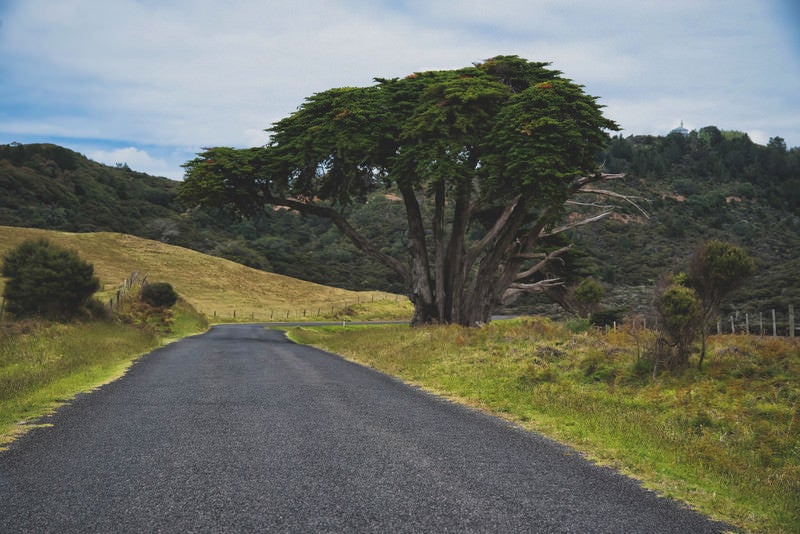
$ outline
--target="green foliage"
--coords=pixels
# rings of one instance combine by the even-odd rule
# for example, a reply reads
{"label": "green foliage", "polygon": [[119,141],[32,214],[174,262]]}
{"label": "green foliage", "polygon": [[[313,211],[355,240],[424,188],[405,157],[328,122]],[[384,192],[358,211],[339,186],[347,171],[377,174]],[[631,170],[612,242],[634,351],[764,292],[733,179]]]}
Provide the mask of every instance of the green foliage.
{"label": "green foliage", "polygon": [[99,281],[94,275],[93,266],[81,260],[75,252],[57,247],[45,239],[33,241],[26,241],[5,255],[1,274],[8,278],[3,294],[8,312],[18,317],[39,316],[54,319],[68,319],[77,316],[99,288]]}
{"label": "green foliage", "polygon": [[174,306],[178,299],[178,295],[173,288],[171,284],[165,282],[147,283],[141,290],[139,294],[140,300],[156,308],[169,308]]}
{"label": "green foliage", "polygon": [[572,292],[572,297],[576,305],[583,315],[591,314],[598,306],[605,295],[605,291],[602,285],[592,277],[582,279]]}
{"label": "green foliage", "polygon": [[720,241],[715,240],[707,243],[700,247],[695,253],[690,264],[689,276],[687,283],[696,290],[703,303],[704,312],[718,312],[718,307],[729,294],[742,286],[748,278],[755,273],[755,261],[740,247]]}
{"label": "green foliage", "polygon": [[657,298],[656,307],[659,315],[661,328],[671,343],[673,350],[669,350],[664,354],[656,354],[660,361],[658,363],[669,369],[675,369],[682,368],[688,365],[689,352],[698,332],[702,315],[701,302],[696,292],[692,289],[673,282]]}
{"label": "green foliage", "polygon": [[730,293],[741,287],[744,283],[755,272],[755,264],[753,260],[742,248],[720,241],[710,241],[695,251],[691,261],[687,284],[695,289],[699,297],[702,309],[700,330],[703,338],[699,363],[700,367],[705,359],[706,347],[706,337],[710,322],[718,315],[720,306]]}

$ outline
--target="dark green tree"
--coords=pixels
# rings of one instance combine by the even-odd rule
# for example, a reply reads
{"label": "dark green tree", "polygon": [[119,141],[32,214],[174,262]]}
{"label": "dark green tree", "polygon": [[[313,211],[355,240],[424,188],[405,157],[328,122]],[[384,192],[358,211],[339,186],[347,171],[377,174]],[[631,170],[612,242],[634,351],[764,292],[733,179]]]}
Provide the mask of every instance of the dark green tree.
{"label": "dark green tree", "polygon": [[740,288],[755,271],[755,264],[752,258],[741,248],[728,243],[715,240],[706,243],[697,249],[693,255],[690,263],[687,284],[695,290],[702,304],[701,329],[702,343],[699,364],[701,368],[705,357],[706,347],[706,340],[711,324],[719,313],[720,306],[731,293]]}
{"label": "dark green tree", "polygon": [[7,280],[3,294],[8,312],[18,317],[37,316],[59,320],[69,319],[79,314],[99,288],[99,280],[94,275],[93,266],[81,260],[76,252],[61,248],[44,239],[26,241],[7,253],[3,260],[2,274]]}
{"label": "dark green tree", "polygon": [[[180,197],[190,203],[227,207],[244,214],[257,213],[266,204],[284,206],[306,214],[328,218],[361,250],[392,270],[403,281],[416,310],[411,324],[438,322],[471,325],[487,322],[496,306],[526,292],[538,292],[554,282],[539,275],[557,253],[541,254],[544,238],[607,216],[608,212],[572,215],[567,224],[559,225],[569,210],[579,208],[566,202],[578,194],[611,195],[609,191],[594,189],[591,185],[613,177],[600,172],[595,157],[609,140],[606,131],[618,128],[601,114],[601,106],[579,86],[543,64],[503,55],[465,69],[416,73],[401,79],[380,79],[370,87],[332,89],[310,96],[296,112],[271,127],[272,137],[268,147],[244,149],[210,148],[186,164]],[[398,256],[358,232],[347,217],[349,204],[365,201],[369,192],[387,187],[402,197],[407,223],[406,254]]]}

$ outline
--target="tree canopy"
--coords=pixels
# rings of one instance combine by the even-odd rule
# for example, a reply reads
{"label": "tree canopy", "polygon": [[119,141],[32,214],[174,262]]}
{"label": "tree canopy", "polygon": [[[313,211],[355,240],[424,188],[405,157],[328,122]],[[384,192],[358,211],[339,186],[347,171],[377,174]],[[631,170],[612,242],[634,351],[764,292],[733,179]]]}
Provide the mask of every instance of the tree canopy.
{"label": "tree canopy", "polygon": [[[310,96],[296,112],[272,125],[270,143],[265,147],[243,149],[209,148],[184,165],[187,173],[179,194],[190,203],[229,208],[243,215],[253,214],[271,204],[330,219],[357,247],[394,271],[402,279],[415,306],[414,324],[438,322],[472,325],[488,321],[495,306],[525,292],[540,291],[557,282],[541,275],[545,266],[567,248],[548,246],[548,238],[564,230],[602,218],[610,212],[593,202],[571,202],[579,194],[619,196],[610,191],[592,188],[591,184],[617,177],[600,172],[596,157],[609,141],[606,131],[618,129],[615,123],[604,117],[595,97],[585,94],[582,87],[543,64],[512,56],[500,56],[459,70],[421,72],[399,79],[377,79],[375,85],[332,89]],[[350,204],[365,201],[369,193],[384,188],[397,193],[404,205],[407,223],[407,257],[399,257],[357,232],[347,217]],[[576,213],[587,207],[595,213]]]}

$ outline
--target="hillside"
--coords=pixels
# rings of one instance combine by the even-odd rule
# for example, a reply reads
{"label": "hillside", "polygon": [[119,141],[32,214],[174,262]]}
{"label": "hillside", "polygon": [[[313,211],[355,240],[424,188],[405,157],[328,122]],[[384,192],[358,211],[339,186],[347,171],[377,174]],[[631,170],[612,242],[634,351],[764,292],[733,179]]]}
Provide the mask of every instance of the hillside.
{"label": "hillside", "polygon": [[[256,219],[244,221],[217,211],[201,209],[189,210],[176,200],[178,182],[133,171],[123,164],[113,167],[100,164],[68,149],[50,144],[0,144],[0,225],[49,229],[70,232],[119,232],[181,246],[234,261],[254,268],[350,290],[370,289],[402,292],[402,285],[387,269],[362,255],[327,221],[308,219],[286,211],[267,211]],[[370,219],[374,210],[368,210],[362,219]]]}
{"label": "hillside", "polygon": [[[264,320],[270,312],[275,312],[275,319],[284,318],[288,311],[294,318],[305,309],[311,314],[322,308],[328,312],[332,306],[338,309],[358,302],[387,299],[395,300],[397,296],[379,292],[355,292],[324,286],[250,268],[225,259],[217,258],[184,248],[123,234],[104,232],[81,234],[0,226],[0,257],[23,240],[45,238],[61,246],[76,250],[81,258],[93,264],[101,283],[101,295],[112,296],[133,271],[153,281],[169,282],[183,298],[196,309],[211,316],[215,313],[229,317],[235,309],[240,317],[248,317],[251,313]],[[4,283],[0,277],[0,291]]]}
{"label": "hillside", "polygon": [[[646,217],[632,206],[619,206],[611,219],[576,230],[569,238],[576,245],[566,258],[566,265],[556,273],[572,286],[588,275],[604,283],[608,295],[603,305],[621,312],[648,311],[654,284],[668,271],[679,269],[697,245],[715,237],[743,246],[757,261],[758,272],[727,311],[752,313],[785,310],[788,304],[800,305],[800,285],[795,278],[800,269],[800,148],[788,149],[778,136],[765,147],[752,142],[745,134],[709,126],[685,135],[615,137],[598,159],[608,172],[626,172],[626,178],[612,185],[614,190],[638,196]],[[359,253],[329,222],[283,210],[268,210],[253,220],[240,220],[213,210],[188,210],[176,200],[178,182],[137,173],[123,166],[109,167],[90,161],[81,155],[53,145],[0,145],[0,224],[75,232],[112,231],[135,235],[229,259],[251,267],[335,287],[403,292],[402,284],[387,269]],[[371,195],[367,204],[351,206],[351,218],[359,230],[399,257],[406,248],[402,206],[387,191]],[[542,298],[519,301],[515,311],[553,311]]]}

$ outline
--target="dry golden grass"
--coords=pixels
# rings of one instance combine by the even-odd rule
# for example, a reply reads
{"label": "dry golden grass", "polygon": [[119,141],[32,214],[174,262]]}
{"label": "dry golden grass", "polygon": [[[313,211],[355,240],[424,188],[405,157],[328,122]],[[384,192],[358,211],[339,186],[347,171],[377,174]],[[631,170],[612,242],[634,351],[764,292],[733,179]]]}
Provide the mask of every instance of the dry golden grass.
{"label": "dry golden grass", "polygon": [[[302,317],[305,311],[306,318],[337,311],[347,306],[359,303],[388,300],[401,302],[407,299],[392,294],[376,291],[355,292],[321,285],[254,269],[223,259],[214,257],[184,248],[123,234],[104,232],[79,234],[35,229],[0,226],[0,257],[26,239],[45,238],[60,246],[76,250],[82,259],[93,264],[103,291],[110,296],[134,271],[147,276],[149,281],[169,282],[181,296],[198,311],[221,318],[230,318],[235,310],[238,318],[245,319],[252,317],[257,320],[281,319]],[[5,282],[0,278],[0,292]]]}

